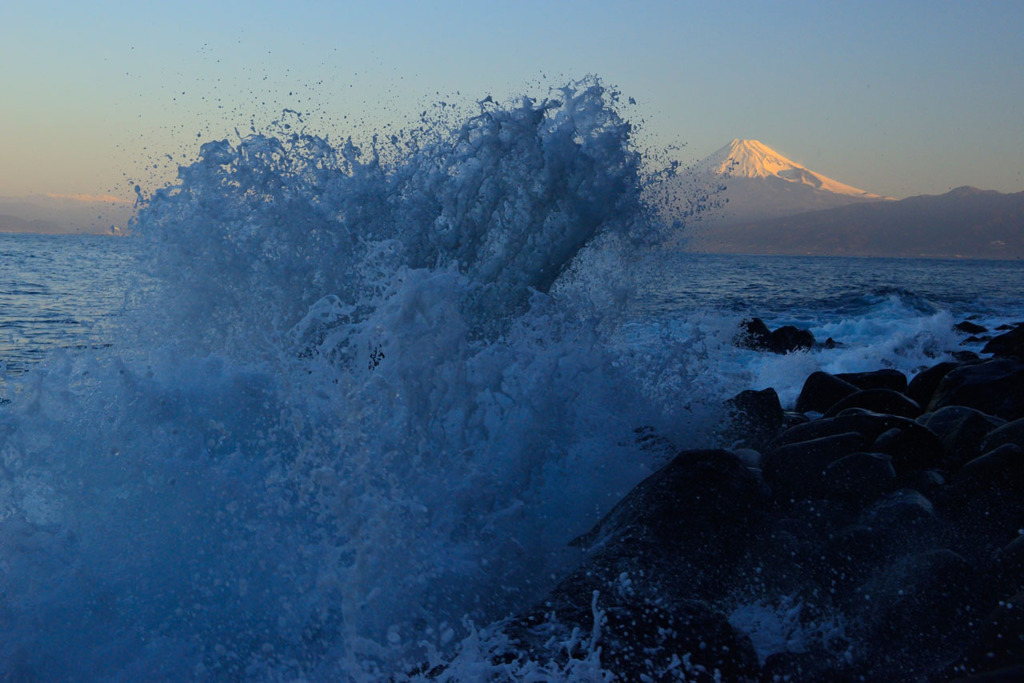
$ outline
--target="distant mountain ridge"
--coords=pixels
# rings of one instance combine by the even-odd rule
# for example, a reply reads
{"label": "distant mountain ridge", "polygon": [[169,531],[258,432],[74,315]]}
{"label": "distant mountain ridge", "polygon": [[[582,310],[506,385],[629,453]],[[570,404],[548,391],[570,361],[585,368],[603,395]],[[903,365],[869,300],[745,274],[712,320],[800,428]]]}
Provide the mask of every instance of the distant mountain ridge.
{"label": "distant mountain ridge", "polygon": [[711,209],[698,215],[699,222],[718,225],[735,224],[831,208],[856,203],[887,201],[891,198],[866,191],[817,173],[790,159],[759,141],[737,138],[689,169],[679,180],[689,188],[709,188]]}
{"label": "distant mountain ridge", "polygon": [[53,221],[43,220],[28,220],[15,216],[0,214],[0,233],[53,233],[60,232],[60,226]]}
{"label": "distant mountain ridge", "polygon": [[0,232],[64,234],[78,234],[82,233],[103,234],[119,233],[126,224],[134,211],[134,205],[126,200],[108,196],[94,197],[86,195],[33,195],[24,197],[0,197]]}
{"label": "distant mountain ridge", "polygon": [[851,204],[830,209],[724,225],[692,225],[686,237],[689,250],[724,253],[836,255],[860,256],[953,258],[957,257],[1011,259],[1024,258],[1024,192],[1007,194],[964,186],[940,195],[922,195],[901,200]]}

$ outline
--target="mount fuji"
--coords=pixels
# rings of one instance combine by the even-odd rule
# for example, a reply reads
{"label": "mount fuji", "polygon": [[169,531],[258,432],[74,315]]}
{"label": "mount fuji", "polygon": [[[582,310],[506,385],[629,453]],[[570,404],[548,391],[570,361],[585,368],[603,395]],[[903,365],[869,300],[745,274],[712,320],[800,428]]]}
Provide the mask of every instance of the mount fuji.
{"label": "mount fuji", "polygon": [[832,208],[857,203],[887,201],[891,198],[859,189],[812,171],[756,140],[736,139],[692,167],[680,177],[691,196],[695,188],[706,201],[704,206],[698,207],[700,223],[720,225],[743,223]]}

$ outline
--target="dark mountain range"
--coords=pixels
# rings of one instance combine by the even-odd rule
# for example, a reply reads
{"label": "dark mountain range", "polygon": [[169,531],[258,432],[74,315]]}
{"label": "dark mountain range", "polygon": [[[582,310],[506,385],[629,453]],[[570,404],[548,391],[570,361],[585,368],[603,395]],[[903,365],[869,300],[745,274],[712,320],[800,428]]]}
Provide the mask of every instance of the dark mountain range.
{"label": "dark mountain range", "polygon": [[691,225],[685,237],[688,250],[722,253],[836,255],[863,256],[954,258],[958,257],[1010,259],[1024,258],[1024,192],[1008,194],[962,186],[942,195],[921,195],[897,201],[879,201],[853,204],[830,209],[726,225]]}
{"label": "dark mountain range", "polygon": [[56,222],[45,220],[28,220],[14,216],[0,214],[0,233],[51,233],[62,232],[60,227]]}

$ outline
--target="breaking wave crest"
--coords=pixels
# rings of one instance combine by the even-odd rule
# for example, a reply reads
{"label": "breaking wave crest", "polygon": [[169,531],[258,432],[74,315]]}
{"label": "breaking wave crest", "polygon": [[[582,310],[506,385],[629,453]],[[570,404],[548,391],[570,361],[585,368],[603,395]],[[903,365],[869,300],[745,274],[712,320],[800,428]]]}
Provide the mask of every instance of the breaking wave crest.
{"label": "breaking wave crest", "polygon": [[479,114],[452,128],[430,127],[361,147],[288,130],[205,144],[198,161],[180,170],[179,182],[146,199],[133,226],[140,276],[121,342],[107,350],[57,357],[24,376],[0,417],[0,669],[7,678],[138,678],[377,679],[441,661],[462,638],[482,638],[471,623],[489,623],[536,599],[575,558],[567,545],[656,464],[656,454],[636,449],[633,429],[656,412],[611,339],[630,288],[628,251],[656,230],[640,197],[640,154],[632,147],[630,125],[615,112],[616,95],[592,78],[506,108],[483,102]]}

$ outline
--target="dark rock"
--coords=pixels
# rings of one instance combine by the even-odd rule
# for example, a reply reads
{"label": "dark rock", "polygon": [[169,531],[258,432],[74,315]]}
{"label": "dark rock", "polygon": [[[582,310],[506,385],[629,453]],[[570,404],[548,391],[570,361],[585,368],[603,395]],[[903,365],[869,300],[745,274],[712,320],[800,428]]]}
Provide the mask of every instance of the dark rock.
{"label": "dark rock", "polygon": [[852,384],[861,390],[874,389],[888,389],[902,393],[907,390],[908,384],[906,376],[900,371],[893,369],[883,369],[875,371],[854,373],[842,373],[835,376]]}
{"label": "dark rock", "polygon": [[834,418],[811,420],[791,427],[781,432],[770,444],[767,450],[774,450],[793,443],[802,442],[855,430],[840,425]]}
{"label": "dark rock", "polygon": [[705,603],[691,600],[672,604],[670,609],[654,604],[629,604],[607,608],[604,613],[601,660],[603,668],[614,673],[619,680],[663,680],[670,675],[677,659],[689,663],[690,680],[715,681],[715,672],[727,680],[740,680],[756,675],[759,670],[757,656],[749,638],[732,627],[724,615],[714,611]]}
{"label": "dark rock", "polygon": [[896,474],[891,462],[890,456],[878,453],[856,452],[830,463],[824,471],[821,485],[823,497],[857,503],[864,503],[875,499],[891,489],[896,478]]}
{"label": "dark rock", "polygon": [[840,416],[812,420],[789,428],[781,432],[770,444],[768,450],[774,450],[789,444],[850,432],[858,432],[871,442],[882,433],[893,428],[905,429],[915,424],[913,420],[901,416],[884,414],[857,408],[844,409]]}
{"label": "dark rock", "polygon": [[948,486],[939,492],[937,501],[959,531],[962,547],[975,554],[987,555],[997,548],[1002,547],[1018,536],[1024,525],[1024,451],[1012,444],[1006,444],[967,463],[952,478]]}
{"label": "dark rock", "polygon": [[995,553],[988,577],[988,583],[995,598],[998,599],[1008,593],[1012,594],[1021,589],[1024,581],[1024,535],[1018,534],[1012,541]]}
{"label": "dark rock", "polygon": [[951,371],[943,378],[935,392],[928,408],[933,411],[946,406],[957,405],[972,407],[982,412],[1008,420],[1024,419],[1024,361],[1011,358],[998,358],[975,364],[962,365]]}
{"label": "dark rock", "polygon": [[856,392],[858,387],[833,375],[817,370],[806,379],[795,405],[796,411],[801,412],[814,411],[823,413],[840,400]]}
{"label": "dark rock", "polygon": [[855,431],[806,441],[788,444],[767,452],[762,459],[762,471],[777,497],[788,498],[820,497],[822,477],[827,467],[836,460],[852,453],[863,450],[869,442],[860,434]]}
{"label": "dark rock", "polygon": [[1024,419],[1020,419],[1005,424],[998,427],[989,433],[985,438],[981,445],[981,451],[984,452],[997,448],[1002,445],[1012,443],[1024,449]]}
{"label": "dark rock", "polygon": [[941,381],[950,371],[959,366],[958,362],[946,361],[926,369],[917,374],[908,384],[907,390],[903,393],[922,406],[928,406],[936,389]]}
{"label": "dark rock", "polygon": [[780,430],[787,430],[792,427],[810,422],[810,417],[807,416],[800,412],[794,411],[783,411],[783,423]]}
{"label": "dark rock", "polygon": [[[615,584],[585,596],[568,596],[557,587],[547,604],[509,622],[503,629],[515,647],[505,655],[508,662],[520,659],[543,663],[556,661],[564,667],[572,659],[581,660],[592,654],[579,634],[596,634],[601,668],[615,676],[615,680],[679,680],[677,674],[685,674],[685,679],[709,683],[722,677],[728,680],[754,680],[759,670],[757,656],[749,638],[732,627],[724,615],[700,600],[654,600],[636,594],[628,576],[615,577]],[[574,642],[577,647],[568,649],[565,644]]]}
{"label": "dark rock", "polygon": [[946,479],[940,471],[933,469],[924,469],[911,471],[903,474],[898,474],[898,484],[901,488],[912,489],[919,492],[930,499],[938,493],[942,487],[946,485]]}
{"label": "dark rock", "polygon": [[913,548],[927,547],[934,539],[940,530],[934,507],[929,499],[918,491],[907,489],[901,489],[887,494],[865,509],[860,516],[860,523],[899,543],[906,553]]}
{"label": "dark rock", "polygon": [[847,671],[848,665],[839,657],[823,651],[799,652],[787,652],[772,654],[766,659],[760,680],[765,681],[828,681],[832,683],[842,683],[857,680],[852,672]]}
{"label": "dark rock", "polygon": [[740,329],[735,341],[736,345],[740,347],[755,350],[771,350],[772,346],[771,336],[771,332],[762,319],[758,318],[744,319],[740,324]]}
{"label": "dark rock", "polygon": [[922,416],[918,421],[937,435],[944,447],[946,458],[941,467],[949,471],[955,471],[965,463],[981,454],[981,444],[988,434],[1005,423],[1002,419],[991,416],[969,407],[959,406],[948,406]]}
{"label": "dark rock", "polygon": [[938,674],[942,661],[949,655],[949,642],[964,639],[969,631],[969,617],[975,579],[971,564],[962,556],[948,549],[934,549],[906,556],[897,560],[880,572],[864,586],[865,621],[872,626],[868,641],[868,656],[874,660],[889,661],[888,665],[879,668],[899,675],[899,680],[930,680]]}
{"label": "dark rock", "polygon": [[920,405],[903,394],[890,389],[869,389],[859,391],[842,399],[832,406],[824,413],[825,417],[834,416],[849,408],[860,408],[879,413],[891,414],[911,418],[919,416],[923,411]]}
{"label": "dark rock", "polygon": [[771,332],[771,350],[775,353],[784,354],[799,350],[809,350],[814,346],[815,342],[813,334],[808,330],[802,330],[793,326],[783,326]]}
{"label": "dark rock", "polygon": [[774,389],[769,388],[760,391],[748,390],[742,392],[727,402],[731,415],[731,427],[728,436],[733,445],[760,450],[764,448],[780,429],[783,423],[784,415],[778,395]]}
{"label": "dark rock", "polygon": [[946,459],[944,446],[939,438],[934,432],[923,425],[913,422],[888,429],[875,439],[871,451],[889,454],[897,474],[902,474],[915,470],[940,466]]}
{"label": "dark rock", "polygon": [[979,673],[965,678],[959,677],[955,679],[955,683],[1018,683],[1024,680],[1024,665],[1017,665]]}
{"label": "dark rock", "polygon": [[723,450],[682,451],[669,463],[635,487],[591,531],[575,540],[572,544],[587,548],[606,546],[624,538],[633,538],[674,544],[706,534],[713,534],[709,541],[718,540],[717,533],[745,525],[758,515],[767,503],[766,493],[755,476],[735,455]]}
{"label": "dark rock", "polygon": [[[876,530],[866,525],[856,524],[842,529],[832,538],[827,547],[828,566],[833,576],[830,582],[834,589],[843,593],[860,584],[880,566],[889,556],[884,537]],[[840,600],[848,596],[840,594]]]}
{"label": "dark rock", "polygon": [[967,680],[977,680],[978,674],[988,674],[991,680],[1022,680],[1001,678],[1006,672],[1024,669],[1024,593],[1018,593],[1009,600],[1003,601],[983,619],[976,631],[966,655],[951,668],[951,674],[948,678],[960,677]]}
{"label": "dark rock", "polygon": [[980,356],[973,351],[965,350],[958,350],[950,353],[954,360],[960,364],[972,362],[980,360]]}
{"label": "dark rock", "polygon": [[894,428],[906,428],[910,425],[914,424],[914,420],[903,416],[876,412],[862,408],[844,408],[834,419],[837,425],[841,426],[846,431],[857,431],[872,441],[884,432]]}
{"label": "dark rock", "polygon": [[984,333],[989,330],[985,327],[969,321],[964,321],[954,325],[954,329],[970,335],[975,335]]}
{"label": "dark rock", "polygon": [[957,494],[965,498],[973,497],[981,493],[1001,491],[1011,494],[1024,494],[1024,450],[1015,444],[1005,444],[964,464],[951,480],[950,485]]}
{"label": "dark rock", "polygon": [[989,353],[997,356],[1010,357],[1018,359],[1024,359],[1024,324],[991,339],[982,350],[983,353]]}

